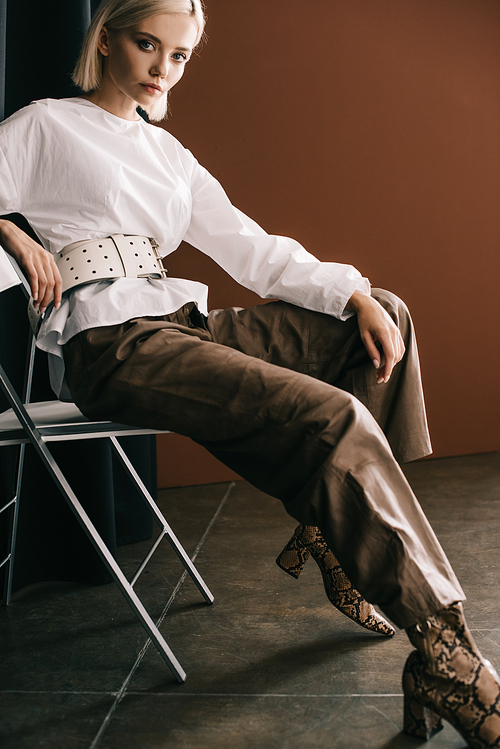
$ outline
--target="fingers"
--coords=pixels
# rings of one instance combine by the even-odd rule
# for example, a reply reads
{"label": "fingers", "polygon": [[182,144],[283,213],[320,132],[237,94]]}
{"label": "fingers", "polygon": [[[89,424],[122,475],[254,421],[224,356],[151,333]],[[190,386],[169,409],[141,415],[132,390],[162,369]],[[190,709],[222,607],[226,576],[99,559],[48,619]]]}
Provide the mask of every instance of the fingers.
{"label": "fingers", "polygon": [[37,302],[38,298],[39,285],[38,282],[38,275],[35,268],[34,263],[26,261],[22,263],[29,285],[30,285],[31,295],[34,301]]}
{"label": "fingers", "polygon": [[56,309],[59,309],[62,299],[62,278],[56,265],[55,267],[56,275],[53,296],[54,294],[54,305]]}
{"label": "fingers", "polygon": [[379,384],[388,382],[395,366],[403,358],[405,347],[399,329],[389,315],[375,299],[365,296],[358,305],[357,311],[360,334],[371,360],[377,371],[377,379]]}
{"label": "fingers", "polygon": [[385,359],[384,365],[378,369],[378,383],[387,383],[389,380],[395,365],[403,358],[405,347],[399,330],[395,325],[382,333],[379,339]]}
{"label": "fingers", "polygon": [[62,280],[54,260],[53,256],[42,248],[38,249],[31,253],[30,261],[25,261],[25,267],[27,271],[33,298],[35,302],[35,307],[43,314],[52,300],[57,309],[61,303],[62,291]]}
{"label": "fingers", "polygon": [[372,334],[368,333],[362,336],[363,341],[372,362],[377,372],[377,380],[378,384],[388,381],[392,372],[395,362],[393,351],[391,346],[381,344],[382,352],[376,347]]}
{"label": "fingers", "polygon": [[385,355],[385,364],[383,368],[378,372],[378,383],[381,384],[382,382],[387,383],[389,380],[393,370],[394,366],[397,362],[395,355],[393,353],[389,353]]}
{"label": "fingers", "polygon": [[62,280],[53,256],[14,224],[6,220],[0,220],[0,238],[3,246],[17,261],[25,271],[30,287],[35,306],[42,314],[53,299],[56,309],[60,305],[62,298]]}
{"label": "fingers", "polygon": [[52,255],[45,254],[49,256],[43,260],[45,260],[43,271],[40,275],[40,280],[38,293],[39,303],[39,307],[41,314],[43,314],[53,298],[56,308],[60,305],[62,288],[62,282],[60,274],[56,266]]}
{"label": "fingers", "polygon": [[372,362],[377,370],[381,367],[381,356],[379,351],[376,345],[372,334],[368,331],[362,331],[361,335],[363,342]]}

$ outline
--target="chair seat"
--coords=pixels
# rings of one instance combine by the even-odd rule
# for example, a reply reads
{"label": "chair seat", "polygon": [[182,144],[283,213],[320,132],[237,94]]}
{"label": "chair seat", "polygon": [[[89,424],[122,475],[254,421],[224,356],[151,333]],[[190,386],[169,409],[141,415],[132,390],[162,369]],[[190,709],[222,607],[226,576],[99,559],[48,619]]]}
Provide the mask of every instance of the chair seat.
{"label": "chair seat", "polygon": [[[27,404],[26,409],[45,442],[91,439],[98,437],[157,434],[157,430],[129,426],[108,421],[96,421],[87,419],[80,411],[75,404],[56,400]],[[13,445],[30,442],[29,438],[21,426],[13,410],[9,409],[0,415],[0,446]]]}

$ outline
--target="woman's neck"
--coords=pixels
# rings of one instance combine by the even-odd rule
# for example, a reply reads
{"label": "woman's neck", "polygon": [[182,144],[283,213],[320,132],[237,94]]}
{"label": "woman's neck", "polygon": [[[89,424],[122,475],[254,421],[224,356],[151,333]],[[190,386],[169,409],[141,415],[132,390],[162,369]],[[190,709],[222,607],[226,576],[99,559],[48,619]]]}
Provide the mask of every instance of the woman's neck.
{"label": "woman's neck", "polygon": [[136,110],[137,104],[131,100],[123,101],[112,100],[99,89],[81,95],[82,98],[87,100],[106,111],[122,119],[130,121],[138,121],[141,119]]}

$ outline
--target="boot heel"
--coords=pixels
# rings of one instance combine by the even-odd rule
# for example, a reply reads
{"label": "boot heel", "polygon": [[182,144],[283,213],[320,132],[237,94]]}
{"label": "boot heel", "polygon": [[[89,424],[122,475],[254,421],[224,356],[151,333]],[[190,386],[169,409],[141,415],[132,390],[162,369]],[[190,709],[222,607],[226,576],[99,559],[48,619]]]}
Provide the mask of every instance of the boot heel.
{"label": "boot heel", "polygon": [[428,740],[443,728],[442,718],[430,708],[423,705],[416,699],[416,694],[421,693],[425,688],[423,679],[424,675],[422,663],[418,655],[417,651],[413,651],[409,656],[404,667],[402,681],[404,700],[403,729],[405,733],[418,738]]}
{"label": "boot heel", "polygon": [[299,526],[290,540],[278,556],[275,563],[283,570],[296,579],[298,578],[302,570],[310,555],[310,551],[303,545],[298,536],[302,531],[303,526]]}
{"label": "boot heel", "polygon": [[432,709],[424,706],[417,702],[413,697],[405,695],[404,700],[404,720],[403,729],[405,733],[414,737],[428,740],[443,728],[443,723],[441,717],[435,713]]}

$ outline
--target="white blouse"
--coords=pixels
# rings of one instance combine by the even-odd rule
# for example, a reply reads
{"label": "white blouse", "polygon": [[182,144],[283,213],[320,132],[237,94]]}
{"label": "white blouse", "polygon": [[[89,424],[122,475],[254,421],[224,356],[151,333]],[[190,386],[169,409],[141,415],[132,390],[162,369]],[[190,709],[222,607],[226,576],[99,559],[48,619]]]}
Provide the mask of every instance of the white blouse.
{"label": "white blouse", "polygon": [[[370,293],[370,283],[351,265],[319,261],[293,239],[270,235],[232,205],[221,186],[171,134],[142,120],[128,122],[82,98],[36,101],[8,118],[0,126],[0,213],[19,212],[25,216],[48,252],[56,253],[71,242],[91,238],[102,238],[117,233],[155,237],[162,257],[174,252],[183,239],[212,258],[237,281],[263,298],[276,298],[344,320],[351,315],[344,308],[355,289]],[[122,323],[134,317],[170,314],[191,300],[196,302],[201,312],[207,314],[207,286],[190,280],[171,278],[159,280],[125,278],[85,285],[66,294],[59,310],[53,310],[42,325],[36,345],[50,353],[51,384],[57,394],[65,397],[62,346],[75,334],[89,328]]]}

